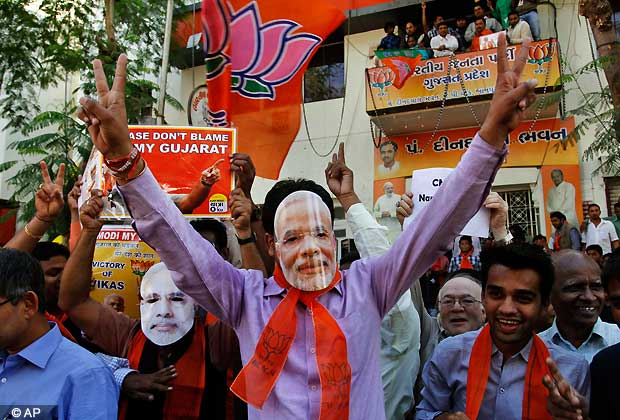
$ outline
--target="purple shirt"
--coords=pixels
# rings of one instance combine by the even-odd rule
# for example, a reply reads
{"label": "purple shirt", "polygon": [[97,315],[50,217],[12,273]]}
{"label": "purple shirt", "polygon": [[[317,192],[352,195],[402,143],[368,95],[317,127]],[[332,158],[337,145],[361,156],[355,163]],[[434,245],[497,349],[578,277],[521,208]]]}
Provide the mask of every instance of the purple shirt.
{"label": "purple shirt", "polygon": [[[318,298],[336,320],[347,338],[348,356],[352,371],[350,419],[385,419],[379,362],[381,320],[410,285],[410,279],[419,277],[430,267],[479,208],[489,192],[492,180],[506,153],[487,144],[477,135],[459,165],[419,216],[420,223],[411,224],[385,255],[354,262],[349,270],[343,271],[342,281],[334,288]],[[210,312],[234,328],[238,336],[244,365],[251,358],[262,331],[277,306],[287,293],[272,278],[265,279],[260,271],[238,269],[223,260],[211,245],[195,231],[160,187],[148,169],[145,174],[120,188],[135,222],[135,227],[141,238],[154,248],[169,269],[177,286]],[[261,410],[249,407],[249,419],[319,419],[321,389],[315,354],[315,341],[312,316],[300,302],[297,306],[297,334],[286,363],[269,397]]]}

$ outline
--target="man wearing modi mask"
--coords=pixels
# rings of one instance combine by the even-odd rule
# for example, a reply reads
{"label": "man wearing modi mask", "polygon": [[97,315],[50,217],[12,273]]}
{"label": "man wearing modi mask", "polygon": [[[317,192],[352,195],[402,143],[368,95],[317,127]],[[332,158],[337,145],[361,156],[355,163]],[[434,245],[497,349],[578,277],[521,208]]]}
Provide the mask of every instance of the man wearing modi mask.
{"label": "man wearing modi mask", "polygon": [[[206,325],[204,320],[195,316],[197,306],[193,298],[180,290],[173,282],[170,272],[164,263],[155,264],[145,274],[140,285],[140,320],[135,320],[89,297],[92,261],[98,233],[102,225],[98,217],[103,207],[103,199],[94,193],[79,212],[83,228],[78,242],[66,265],[60,285],[59,304],[86,336],[100,347],[107,354],[128,359],[130,368],[140,372],[142,377],[152,381],[137,392],[126,394],[119,403],[119,419],[160,419],[164,420],[209,418],[226,419],[226,369],[232,365],[233,357],[238,347],[232,330],[219,322]],[[133,375],[129,374],[126,380],[134,380]]]}
{"label": "man wearing modi mask", "polygon": [[[116,174],[120,190],[128,206],[140,237],[156,250],[170,271],[176,285],[221,320],[234,328],[239,339],[244,368],[232,387],[233,392],[249,402],[249,419],[385,419],[379,361],[381,320],[410,286],[410,279],[421,276],[480,207],[487,195],[494,177],[506,154],[505,137],[523,121],[525,110],[534,99],[535,81],[520,82],[520,76],[527,59],[528,41],[520,51],[512,69],[507,63],[505,35],[499,34],[498,79],[491,107],[483,126],[457,167],[419,216],[420,221],[408,227],[386,254],[354,262],[348,270],[337,270],[334,261],[333,204],[331,196],[315,190],[330,211],[331,223],[327,224],[325,209],[319,209],[320,218],[312,218],[312,206],[318,205],[313,195],[307,208],[288,199],[276,218],[274,210],[270,220],[278,229],[267,225],[265,208],[277,208],[293,191],[282,190],[266,196],[262,216],[269,250],[277,260],[274,276],[266,279],[260,271],[237,269],[222,259],[210,244],[197,234],[163,191],[129,139],[124,100],[126,56],[120,56],[113,87],[109,89],[100,61],[93,61],[99,99],[82,98],[79,117],[87,124],[92,141],[108,162],[127,169]],[[353,189],[353,174],[342,162],[327,166],[326,173],[330,190],[337,195],[345,212],[366,211]],[[286,239],[291,246],[300,240],[300,248],[289,252]],[[299,235],[287,237],[287,230],[297,230]],[[298,213],[299,221],[292,221],[294,212]],[[311,220],[321,222],[313,226]]]}

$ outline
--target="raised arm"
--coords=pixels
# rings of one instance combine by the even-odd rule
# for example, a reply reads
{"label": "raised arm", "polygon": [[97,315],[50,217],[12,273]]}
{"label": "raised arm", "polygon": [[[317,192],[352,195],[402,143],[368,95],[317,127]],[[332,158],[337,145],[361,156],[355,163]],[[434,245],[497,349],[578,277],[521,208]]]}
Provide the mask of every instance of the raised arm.
{"label": "raised arm", "polygon": [[246,277],[261,278],[252,272],[237,269],[222,259],[212,245],[195,231],[160,187],[142,158],[136,156],[128,131],[125,104],[125,86],[127,58],[123,53],[118,60],[113,86],[109,89],[101,62],[96,59],[93,63],[98,99],[80,98],[81,109],[78,116],[89,126],[89,134],[95,146],[103,155],[107,165],[111,164],[124,171],[116,171],[117,182],[134,220],[136,230],[142,239],[155,249],[172,274],[173,279],[180,289],[195,299],[198,303],[225,323],[236,326],[240,320]]}
{"label": "raised arm", "polygon": [[200,180],[195,184],[190,193],[186,195],[180,200],[175,202],[180,211],[184,214],[190,214],[205,201],[209,194],[213,185],[221,178],[221,174],[218,165],[222,163],[225,159],[220,159],[211,166],[203,171],[201,174]]}
{"label": "raised arm", "polygon": [[35,215],[5,246],[5,248],[17,249],[28,253],[32,252],[39,241],[51,226],[58,215],[64,207],[63,190],[65,169],[65,165],[61,164],[59,167],[56,180],[52,182],[45,162],[41,160],[40,165],[43,183],[39,187],[35,194]]}
{"label": "raised arm", "polygon": [[429,204],[420,214],[416,223],[409,226],[385,255],[371,260],[374,292],[380,309],[385,313],[410,286],[410,278],[419,278],[446,249],[448,245],[483,203],[489,192],[492,181],[505,156],[505,138],[523,120],[525,108],[535,100],[534,89],[536,85],[535,81],[520,82],[520,77],[526,62],[529,42],[520,50],[512,70],[508,66],[506,54],[506,44],[505,33],[499,36],[498,61],[498,79],[489,112],[480,131],[456,168],[439,189]]}
{"label": "raised arm", "polygon": [[237,188],[231,192],[230,203],[230,208],[237,239],[240,247],[242,260],[242,267],[246,269],[252,269],[261,271],[263,276],[267,277],[267,273],[257,245],[256,237],[252,231],[250,224],[252,209],[252,203],[250,199],[246,197],[241,188]]}
{"label": "raised arm", "polygon": [[90,298],[90,285],[92,277],[92,263],[98,234],[103,224],[97,217],[103,208],[103,202],[100,191],[93,190],[93,194],[89,200],[84,203],[81,212],[82,230],[76,246],[66,264],[61,278],[58,302],[59,308],[64,311],[77,326],[89,337],[93,337],[97,331],[100,311],[102,304]]}

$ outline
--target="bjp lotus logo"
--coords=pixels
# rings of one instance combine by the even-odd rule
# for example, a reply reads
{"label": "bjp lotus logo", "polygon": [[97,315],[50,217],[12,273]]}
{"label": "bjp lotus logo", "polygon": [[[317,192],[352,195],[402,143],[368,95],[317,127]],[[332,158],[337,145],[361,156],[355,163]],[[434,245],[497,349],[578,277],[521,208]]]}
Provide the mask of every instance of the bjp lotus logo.
{"label": "bjp lotus logo", "polygon": [[528,63],[533,64],[538,64],[538,69],[533,72],[536,74],[546,73],[546,71],[543,67],[543,63],[546,63],[552,60],[554,53],[555,47],[555,43],[547,42],[549,43],[542,43],[530,46],[529,51],[529,56]]}
{"label": "bjp lotus logo", "polygon": [[376,95],[379,97],[387,96],[387,92],[385,92],[385,88],[393,84],[396,76],[394,72],[390,68],[386,67],[381,67],[369,71],[369,76],[372,87],[380,89],[380,92]]}
{"label": "bjp lotus logo", "polygon": [[[263,24],[256,1],[252,1],[237,12],[231,10],[229,23],[225,7],[227,2],[222,0],[205,0],[202,6],[218,12],[208,15],[209,25],[203,20],[203,27],[205,34],[205,58],[207,70],[207,79],[213,79],[219,76],[228,64],[232,64],[232,90],[247,98],[261,98],[275,100],[276,96],[275,87],[282,85],[294,77],[316,47],[321,43],[322,39],[316,35],[305,33],[293,33],[302,26],[292,20],[274,20]],[[231,35],[234,52],[231,59],[229,51],[224,51]]]}
{"label": "bjp lotus logo", "polygon": [[131,269],[133,273],[134,274],[140,277],[143,277],[146,273],[155,263],[155,261],[137,260],[130,260]]}

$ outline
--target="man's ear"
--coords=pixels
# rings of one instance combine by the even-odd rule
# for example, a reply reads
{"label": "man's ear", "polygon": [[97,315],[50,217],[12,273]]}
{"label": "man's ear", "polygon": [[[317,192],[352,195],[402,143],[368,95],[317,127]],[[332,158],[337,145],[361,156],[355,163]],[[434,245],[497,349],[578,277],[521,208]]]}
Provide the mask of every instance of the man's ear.
{"label": "man's ear", "polygon": [[38,297],[35,292],[31,291],[27,291],[24,295],[22,299],[24,303],[24,314],[25,318],[29,320],[33,318],[38,312],[39,306],[39,301]]}
{"label": "man's ear", "polygon": [[276,258],[276,254],[275,239],[274,235],[268,234],[270,233],[265,232],[264,237],[265,243],[270,256],[274,258]]}

